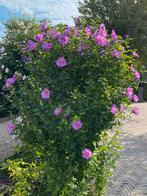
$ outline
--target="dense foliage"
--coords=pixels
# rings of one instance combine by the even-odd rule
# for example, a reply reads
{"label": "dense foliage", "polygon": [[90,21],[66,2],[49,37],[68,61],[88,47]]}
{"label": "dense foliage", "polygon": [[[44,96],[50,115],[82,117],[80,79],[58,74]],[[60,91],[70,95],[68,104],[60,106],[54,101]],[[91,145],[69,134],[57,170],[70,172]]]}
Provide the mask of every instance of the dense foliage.
{"label": "dense foliage", "polygon": [[144,60],[145,65],[146,65],[147,49],[147,1],[145,0],[85,0],[80,2],[79,10],[82,14],[87,16],[94,17],[97,21],[97,18],[99,18],[106,23],[110,31],[113,27],[114,28],[118,34],[122,35],[129,34],[129,36],[133,38],[133,44],[134,44],[136,48],[138,48],[141,55]]}
{"label": "dense foliage", "polygon": [[[21,85],[19,100],[17,97],[17,103],[20,108],[20,117],[8,124],[7,130],[9,134],[15,133],[23,143],[24,147],[24,151],[21,159],[17,159],[13,161],[8,161],[3,168],[8,168],[14,181],[14,186],[12,189],[12,195],[38,195],[66,196],[99,195],[103,195],[107,182],[107,178],[111,173],[115,160],[118,156],[119,145],[117,141],[118,131],[114,130],[120,122],[121,118],[127,114],[125,110],[132,101],[138,102],[138,98],[135,92],[140,78],[140,74],[137,70],[138,62],[137,64],[138,54],[134,51],[130,50],[128,40],[123,38],[112,31],[111,35],[108,35],[104,24],[98,24],[91,20],[88,26],[87,21],[78,17],[75,21],[75,26],[71,27],[64,25],[58,25],[54,27],[49,26],[45,23],[40,24],[38,31],[23,47],[24,54],[27,58],[31,59],[31,63],[27,64],[26,69],[29,73],[29,77],[26,79],[25,84]],[[126,110],[137,115],[139,111],[137,107]],[[30,175],[34,172],[34,178]],[[39,174],[36,172],[36,168]]]}
{"label": "dense foliage", "polygon": [[[18,92],[19,85],[17,81],[20,80],[25,80],[25,79],[28,74],[25,67],[28,62],[24,57],[22,54],[22,45],[32,36],[31,34],[36,27],[35,20],[25,19],[21,18],[23,19],[12,19],[10,20],[5,24],[6,32],[5,36],[0,43],[0,56],[1,54],[0,63],[0,118],[13,114],[16,114],[18,110],[17,106],[13,104],[12,100],[14,96],[14,94]],[[14,91],[10,91],[10,83],[16,83],[18,84],[15,90]],[[9,80],[12,79],[13,77],[13,80]],[[7,80],[7,85],[6,83]]]}

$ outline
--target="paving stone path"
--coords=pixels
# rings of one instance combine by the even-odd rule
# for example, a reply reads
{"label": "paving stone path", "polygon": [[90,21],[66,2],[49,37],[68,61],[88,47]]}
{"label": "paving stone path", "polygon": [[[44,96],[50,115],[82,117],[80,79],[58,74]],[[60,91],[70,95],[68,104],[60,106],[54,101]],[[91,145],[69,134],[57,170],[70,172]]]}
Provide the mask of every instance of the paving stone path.
{"label": "paving stone path", "polygon": [[8,122],[3,122],[5,123],[0,123],[0,162],[4,161],[3,160],[11,155],[13,151],[14,147],[18,142],[16,140],[14,135],[8,135],[8,132],[7,134],[6,129]]}
{"label": "paving stone path", "polygon": [[131,118],[126,121],[122,128],[123,131],[122,144],[124,147],[122,151],[122,155],[120,159],[118,160],[112,184],[108,190],[106,196],[142,196],[147,195],[147,103],[140,103],[139,105],[138,103],[140,110],[140,115]]}
{"label": "paving stone path", "polygon": [[[122,138],[122,144],[124,148],[121,153],[122,153],[121,158],[117,161],[117,165],[112,184],[109,188],[105,196],[142,196],[147,195],[147,103],[141,103],[137,105],[139,105],[140,111],[140,116],[134,116],[126,121],[123,126],[122,131],[123,129]],[[0,162],[11,154],[16,143],[14,136],[10,136],[5,132],[6,128],[7,122],[0,124]]]}

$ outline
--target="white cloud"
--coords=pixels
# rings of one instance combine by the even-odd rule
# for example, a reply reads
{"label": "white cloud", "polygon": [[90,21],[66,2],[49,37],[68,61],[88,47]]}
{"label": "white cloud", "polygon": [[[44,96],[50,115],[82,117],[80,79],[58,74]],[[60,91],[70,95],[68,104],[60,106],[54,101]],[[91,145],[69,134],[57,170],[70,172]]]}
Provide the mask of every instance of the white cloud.
{"label": "white cloud", "polygon": [[79,14],[78,11],[77,7],[79,0],[0,0],[0,5],[5,7],[9,9],[10,10],[14,11],[14,10],[23,14],[31,16],[35,16],[37,19],[41,19],[46,18],[50,19],[55,23],[61,22],[65,22],[69,24],[73,23],[72,22],[71,16],[76,16]]}

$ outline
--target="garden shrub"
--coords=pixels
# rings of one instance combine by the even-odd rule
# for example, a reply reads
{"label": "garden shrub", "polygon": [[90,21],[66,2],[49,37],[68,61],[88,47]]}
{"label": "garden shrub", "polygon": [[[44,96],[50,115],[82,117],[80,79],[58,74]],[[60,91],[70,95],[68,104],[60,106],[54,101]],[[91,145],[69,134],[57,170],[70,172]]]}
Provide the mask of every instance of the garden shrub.
{"label": "garden shrub", "polygon": [[5,36],[0,43],[0,56],[1,54],[0,63],[0,118],[14,114],[16,114],[18,110],[17,106],[13,104],[12,100],[14,95],[18,89],[20,84],[16,81],[10,81],[18,84],[15,87],[14,91],[10,91],[10,86],[5,87],[7,86],[5,84],[8,78],[15,78],[24,80],[28,72],[25,68],[25,65],[30,62],[22,56],[22,46],[32,35],[33,31],[35,31],[36,25],[34,20],[33,20],[21,18],[19,19],[10,19],[5,25],[6,31]]}
{"label": "garden shrub", "polygon": [[[22,157],[23,161],[30,164],[36,161],[41,167],[41,180],[43,187],[38,195],[66,196],[99,195],[103,195],[106,187],[107,180],[110,175],[116,159],[118,156],[119,147],[117,126],[120,124],[122,118],[126,115],[126,111],[137,115],[139,112],[137,105],[132,109],[127,107],[132,101],[137,102],[139,97],[135,94],[140,78],[140,74],[137,70],[138,66],[138,54],[129,48],[129,39],[124,39],[113,31],[111,35],[108,35],[104,24],[96,24],[92,19],[88,26],[85,19],[78,17],[75,21],[75,26],[71,27],[64,25],[59,25],[52,27],[41,23],[37,33],[27,43],[23,48],[24,54],[27,58],[31,58],[31,62],[26,66],[29,76],[20,89],[20,96],[17,101],[20,108],[20,119],[8,124],[7,130],[10,134],[15,133],[24,145],[24,152],[29,151]],[[28,194],[33,195],[33,187],[29,187]]]}

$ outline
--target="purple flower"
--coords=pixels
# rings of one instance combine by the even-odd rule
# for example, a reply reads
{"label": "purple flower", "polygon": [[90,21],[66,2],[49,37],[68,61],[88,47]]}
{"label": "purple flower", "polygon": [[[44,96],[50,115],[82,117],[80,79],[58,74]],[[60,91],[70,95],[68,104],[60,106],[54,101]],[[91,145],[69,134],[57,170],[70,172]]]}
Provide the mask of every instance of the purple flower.
{"label": "purple flower", "polygon": [[115,42],[118,38],[118,37],[115,31],[113,30],[112,29],[111,37]]}
{"label": "purple flower", "polygon": [[89,47],[84,40],[83,40],[81,44],[78,48],[78,51],[81,52],[86,49],[89,48]]}
{"label": "purple flower", "polygon": [[85,30],[86,35],[89,36],[91,35],[91,28],[90,27],[86,27]]}
{"label": "purple flower", "polygon": [[134,102],[138,102],[139,100],[139,99],[137,95],[133,95],[133,100]]}
{"label": "purple flower", "polygon": [[139,58],[139,57],[138,53],[134,51],[133,53],[133,57],[138,58]]}
{"label": "purple flower", "polygon": [[140,74],[137,70],[136,72],[135,70],[134,75],[136,79],[140,79]]}
{"label": "purple flower", "polygon": [[5,81],[5,85],[7,88],[13,85],[16,81],[16,77],[13,77],[9,78]]}
{"label": "purple flower", "polygon": [[46,88],[41,91],[41,95],[42,99],[46,99],[45,100],[50,98],[51,93],[49,89]]}
{"label": "purple flower", "polygon": [[92,37],[95,38],[99,35],[98,32],[98,30],[97,30],[93,33]]}
{"label": "purple flower", "polygon": [[58,107],[53,111],[55,112],[53,112],[55,116],[57,116],[61,114],[63,110],[62,108]]}
{"label": "purple flower", "polygon": [[36,43],[33,41],[29,40],[27,44],[27,49],[28,51],[32,51],[36,49],[37,47]]}
{"label": "purple flower", "polygon": [[124,52],[125,51],[125,47],[123,46],[121,46],[122,51]]}
{"label": "purple flower", "polygon": [[125,109],[123,105],[121,103],[120,108],[120,112],[123,113]]}
{"label": "purple flower", "polygon": [[135,69],[133,65],[131,65],[130,70],[133,72],[135,72]]}
{"label": "purple flower", "polygon": [[11,121],[7,126],[7,132],[8,134],[12,134],[14,131],[16,127]]}
{"label": "purple flower", "polygon": [[135,115],[138,115],[139,113],[139,108],[136,106],[135,106],[132,111]]}
{"label": "purple flower", "polygon": [[111,54],[113,57],[119,58],[120,56],[120,52],[116,49],[112,51]]}
{"label": "purple flower", "polygon": [[101,46],[106,46],[110,43],[109,42],[106,38],[107,34],[106,29],[104,24],[101,24],[99,28],[99,30],[96,30],[93,35],[93,36],[100,47]]}
{"label": "purple flower", "polygon": [[134,92],[133,93],[133,88],[129,87],[128,87],[125,93],[125,94],[128,98],[128,99],[132,100]]}
{"label": "purple flower", "polygon": [[29,57],[27,57],[25,56],[23,60],[24,63],[27,64],[31,63],[32,61],[33,60]]}
{"label": "purple flower", "polygon": [[75,27],[73,34],[76,38],[79,34],[77,27],[76,29]]}
{"label": "purple flower", "polygon": [[112,114],[116,114],[118,110],[118,109],[116,105],[117,104],[113,104],[111,107],[110,111]]}
{"label": "purple flower", "polygon": [[56,60],[56,64],[58,67],[62,67],[61,68],[66,66],[67,65],[67,61],[64,57],[60,57]]}
{"label": "purple flower", "polygon": [[81,18],[82,17],[78,16],[74,18],[75,25],[78,26],[79,26],[81,22]]}
{"label": "purple flower", "polygon": [[95,38],[96,41],[99,46],[106,46],[110,43],[109,42],[104,36],[99,35],[98,34]]}
{"label": "purple flower", "polygon": [[34,36],[34,40],[39,43],[41,43],[43,40],[43,34],[37,34]]}
{"label": "purple flower", "polygon": [[41,23],[39,27],[42,32],[46,31],[48,27],[48,25],[44,22],[42,23]]}
{"label": "purple flower", "polygon": [[108,33],[104,30],[100,29],[98,33],[100,36],[101,34],[101,36],[106,38],[107,34]]}
{"label": "purple flower", "polygon": [[101,50],[100,53],[101,56],[105,55],[105,50]]}
{"label": "purple flower", "polygon": [[51,43],[46,42],[42,44],[42,48],[45,52],[46,51],[52,48],[52,43]]}
{"label": "purple flower", "polygon": [[82,122],[80,121],[82,120],[74,120],[72,123],[72,127],[74,130],[78,130],[82,128],[83,126]]}
{"label": "purple flower", "polygon": [[67,35],[71,32],[71,28],[69,27],[68,27],[64,30],[64,34],[68,34]]}
{"label": "purple flower", "polygon": [[69,36],[66,34],[60,34],[58,38],[58,42],[62,45],[65,45],[69,43]]}
{"label": "purple flower", "polygon": [[127,35],[126,33],[124,36],[125,39],[128,39],[129,37],[128,33]]}
{"label": "purple flower", "polygon": [[99,29],[104,30],[106,30],[106,28],[105,24],[101,23]]}
{"label": "purple flower", "polygon": [[90,149],[85,148],[82,152],[82,157],[87,160],[91,158],[92,157],[92,153]]}
{"label": "purple flower", "polygon": [[108,36],[107,35],[107,33],[105,25],[102,23],[99,28],[98,34],[104,37]]}
{"label": "purple flower", "polygon": [[60,33],[54,29],[53,29],[49,31],[49,35],[50,35],[52,39],[57,39]]}

